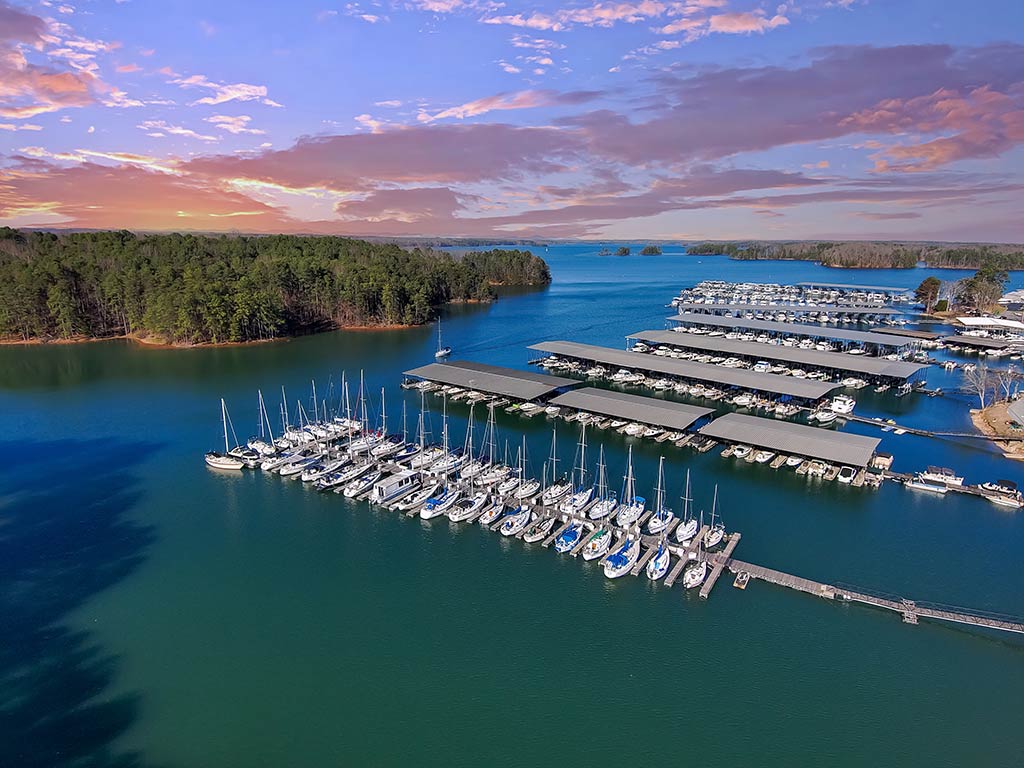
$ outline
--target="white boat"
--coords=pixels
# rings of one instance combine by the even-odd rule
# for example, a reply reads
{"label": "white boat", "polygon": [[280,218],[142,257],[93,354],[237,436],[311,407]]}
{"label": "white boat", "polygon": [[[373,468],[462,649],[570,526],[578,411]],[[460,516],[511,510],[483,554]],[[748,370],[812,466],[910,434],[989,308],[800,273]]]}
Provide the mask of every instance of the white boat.
{"label": "white boat", "polygon": [[658,483],[656,490],[656,498],[654,507],[654,511],[647,521],[646,526],[647,534],[656,535],[667,529],[675,517],[669,508],[665,506],[664,500],[664,457],[660,457],[659,466]]}
{"label": "white boat", "polygon": [[577,452],[574,464],[571,488],[572,492],[558,507],[559,511],[565,514],[574,515],[581,513],[593,499],[595,489],[591,487],[584,487],[586,482],[586,423],[581,425],[580,441],[577,446]]}
{"label": "white boat", "polygon": [[279,468],[279,474],[283,477],[300,477],[305,470],[319,461],[320,455],[317,454],[306,457],[304,457],[286,464]]}
{"label": "white boat", "polygon": [[514,494],[514,498],[518,500],[524,500],[532,498],[538,494],[541,490],[542,486],[540,482],[534,479],[527,479],[521,483],[518,489]]}
{"label": "white boat", "polygon": [[817,411],[811,414],[809,418],[816,420],[823,425],[830,424],[836,421],[838,417],[836,412],[823,410],[821,411]]}
{"label": "white boat", "polygon": [[629,573],[639,558],[640,550],[640,539],[628,536],[622,545],[614,552],[607,557],[604,563],[604,575],[610,579],[617,578]]}
{"label": "white boat", "polygon": [[328,476],[346,466],[351,460],[346,457],[342,457],[331,460],[321,460],[307,467],[301,474],[300,479],[304,482],[315,482],[324,477]]}
{"label": "white boat", "polygon": [[789,456],[786,461],[785,465],[790,468],[795,468],[802,464],[804,460],[803,457],[797,456]]}
{"label": "white boat", "polygon": [[508,511],[504,504],[498,503],[487,509],[476,521],[482,526],[489,526],[495,522]]}
{"label": "white boat", "polygon": [[559,534],[554,543],[555,548],[557,552],[562,553],[568,552],[576,546],[580,541],[584,531],[584,525],[582,521],[576,520],[571,523],[563,532]]}
{"label": "white boat", "polygon": [[1014,496],[998,493],[982,493],[981,495],[990,502],[999,506],[1014,509],[1019,509],[1024,508],[1024,502],[1018,496]]}
{"label": "white boat", "polygon": [[423,505],[420,510],[419,515],[421,519],[431,519],[438,516],[446,514],[449,509],[462,497],[462,491],[455,487],[444,487],[440,493],[428,499]]}
{"label": "white boat", "polygon": [[228,419],[226,405],[224,399],[221,399],[222,413],[222,419],[224,442],[225,449],[223,453],[216,451],[209,451],[204,456],[205,463],[212,468],[226,470],[240,470],[245,466],[245,462],[241,459],[235,456],[230,455],[228,437]]}
{"label": "white boat", "polygon": [[683,584],[685,589],[691,589],[700,586],[705,581],[707,574],[707,564],[704,559],[698,558],[687,565],[684,570],[683,575]]}
{"label": "white boat", "polygon": [[758,453],[755,456],[755,462],[760,463],[765,463],[769,462],[777,455],[773,452],[765,450],[756,452]]}
{"label": "white boat", "polygon": [[649,579],[653,581],[658,581],[666,575],[671,565],[671,553],[663,540],[659,545],[658,551],[648,562],[646,568],[646,574]]}
{"label": "white boat", "polygon": [[515,536],[524,531],[531,521],[532,515],[531,509],[526,505],[521,505],[516,511],[507,517],[500,527],[500,533],[504,536]]}
{"label": "white boat", "polygon": [[553,529],[557,518],[550,517],[548,518],[541,518],[531,525],[523,536],[523,541],[529,543],[534,543],[542,540],[549,536]]}
{"label": "white boat", "polygon": [[964,481],[963,477],[957,476],[953,470],[947,468],[934,466],[928,466],[926,470],[918,475],[921,481],[950,486],[961,487]]}
{"label": "white boat", "polygon": [[624,485],[622,497],[622,503],[616,514],[616,523],[622,527],[628,527],[634,524],[644,513],[646,506],[646,499],[636,495],[632,461],[632,447],[630,446],[628,454],[627,471],[624,480]]}
{"label": "white boat", "polygon": [[709,529],[706,533],[703,540],[704,547],[709,549],[717,545],[723,540],[725,532],[725,528],[721,521],[715,522],[716,516],[718,488],[716,484],[714,491],[713,503],[711,515],[711,521]]}
{"label": "white boat", "polygon": [[947,485],[941,483],[931,482],[922,479],[922,475],[920,472],[914,479],[905,481],[904,486],[910,489],[925,491],[942,495],[946,494],[949,489]]}
{"label": "white boat", "polygon": [[343,493],[346,498],[354,498],[372,489],[373,484],[380,479],[383,473],[379,470],[374,470],[354,480],[345,487]]}
{"label": "white boat", "polygon": [[452,352],[451,346],[442,346],[441,327],[441,320],[439,316],[438,321],[438,328],[437,349],[434,355],[435,359],[443,359],[449,357]]}
{"label": "white boat", "polygon": [[588,538],[582,552],[583,559],[589,561],[601,557],[606,554],[613,540],[613,530],[609,527],[605,526],[600,528],[592,533]]}
{"label": "white boat", "polygon": [[853,398],[846,395],[841,394],[834,397],[829,404],[829,408],[833,413],[845,415],[851,413],[854,409],[856,402]]}
{"label": "white boat", "polygon": [[421,482],[419,473],[412,470],[405,470],[385,478],[376,480],[373,484],[370,498],[371,502],[380,505],[388,504],[393,500],[420,487]]}
{"label": "white boat", "polygon": [[404,499],[396,505],[396,509],[400,511],[407,511],[420,508],[431,498],[438,494],[441,489],[441,484],[438,482],[430,482],[406,499]]}
{"label": "white boat", "polygon": [[750,446],[742,445],[737,445],[733,451],[732,456],[738,459],[742,459],[749,455],[752,450]]}
{"label": "white boat", "polygon": [[461,522],[467,520],[488,507],[490,500],[489,494],[485,491],[479,491],[471,497],[466,497],[459,500],[452,506],[448,510],[447,514],[450,520],[454,522]]}
{"label": "white boat", "polygon": [[838,482],[850,485],[856,476],[856,470],[848,466],[841,467],[837,477]]}

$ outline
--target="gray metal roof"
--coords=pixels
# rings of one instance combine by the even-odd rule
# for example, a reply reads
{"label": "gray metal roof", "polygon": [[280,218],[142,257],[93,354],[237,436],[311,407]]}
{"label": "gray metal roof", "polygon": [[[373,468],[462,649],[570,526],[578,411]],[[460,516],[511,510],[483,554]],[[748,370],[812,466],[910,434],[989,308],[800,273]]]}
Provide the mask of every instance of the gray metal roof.
{"label": "gray metal roof", "polygon": [[719,439],[806,457],[855,466],[866,467],[881,439],[797,424],[790,422],[734,413],[729,413],[701,428],[700,433]]}
{"label": "gray metal roof", "polygon": [[621,368],[652,372],[664,375],[779,395],[784,395],[811,400],[818,400],[836,388],[838,384],[771,374],[756,373],[751,371],[661,357],[573,342],[552,341],[531,345],[531,349],[599,363]]}
{"label": "gray metal roof", "polygon": [[675,305],[678,309],[697,311],[761,311],[778,312],[782,311],[801,312],[824,312],[834,314],[863,315],[891,315],[902,314],[902,310],[881,306],[874,307],[859,306],[820,305],[783,303],[777,304],[758,304],[740,303],[736,304],[681,302]]}
{"label": "gray metal roof", "polygon": [[1012,345],[1012,341],[1005,339],[999,339],[987,337],[982,337],[962,335],[946,336],[942,339],[944,343],[963,345],[989,349],[1004,349]]}
{"label": "gray metal roof", "polygon": [[750,342],[671,331],[641,331],[626,337],[655,343],[742,356],[759,360],[780,361],[814,367],[905,379],[928,367],[924,364],[901,361],[892,361],[864,355],[856,356],[843,353],[801,349],[796,347]]}
{"label": "gray metal roof", "polygon": [[870,332],[900,336],[928,340],[938,340],[943,334],[922,330],[880,326],[881,327],[874,327],[869,329]]}
{"label": "gray metal roof", "polygon": [[787,335],[839,340],[893,347],[907,346],[909,341],[882,334],[821,326],[795,323],[787,323],[730,317],[683,313],[669,318],[670,320],[698,325],[723,327],[733,329],[742,329]]}
{"label": "gray metal roof", "polygon": [[523,400],[532,400],[550,393],[562,387],[576,386],[580,384],[578,380],[535,373],[465,361],[451,361],[443,363],[433,363],[406,371],[406,375],[483,392],[511,397]]}
{"label": "gray metal roof", "polygon": [[550,402],[556,405],[676,430],[684,430],[700,419],[714,413],[714,409],[698,407],[657,398],[624,393],[590,387],[561,394]]}
{"label": "gray metal roof", "polygon": [[903,287],[862,285],[808,281],[804,281],[796,283],[797,286],[817,288],[835,289],[842,290],[856,290],[877,292],[900,293],[910,293],[912,289]]}
{"label": "gray metal roof", "polygon": [[1018,399],[1010,404],[1007,409],[1010,416],[1017,421],[1024,424],[1024,399]]}

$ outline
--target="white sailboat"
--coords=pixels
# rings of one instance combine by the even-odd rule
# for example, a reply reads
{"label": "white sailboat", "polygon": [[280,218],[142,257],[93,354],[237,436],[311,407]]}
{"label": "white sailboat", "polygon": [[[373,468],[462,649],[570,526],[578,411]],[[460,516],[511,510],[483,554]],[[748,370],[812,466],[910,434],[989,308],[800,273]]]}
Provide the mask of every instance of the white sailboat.
{"label": "white sailboat", "polygon": [[659,543],[659,547],[656,553],[648,562],[646,568],[646,574],[649,579],[653,581],[658,581],[666,575],[671,565],[671,554],[663,538]]}
{"label": "white sailboat", "polygon": [[710,527],[704,538],[704,544],[706,548],[711,548],[717,545],[723,540],[725,532],[725,527],[720,518],[716,524],[717,498],[718,488],[716,483],[714,493]]}
{"label": "white sailboat", "polygon": [[229,454],[228,429],[228,419],[225,401],[221,397],[223,434],[224,438],[224,452],[212,451],[207,452],[204,457],[206,464],[211,467],[216,469],[231,470],[240,470],[246,465],[242,460]]}
{"label": "white sailboat", "polygon": [[450,346],[442,346],[441,327],[441,320],[439,315],[438,322],[438,327],[437,350],[435,353],[435,359],[443,359],[449,357],[453,351]]}
{"label": "white sailboat", "polygon": [[667,529],[675,517],[670,508],[667,507],[664,502],[664,457],[660,457],[658,482],[656,490],[655,510],[647,522],[646,527],[649,534],[656,535]]}
{"label": "white sailboat", "polygon": [[690,544],[693,538],[698,534],[700,529],[698,520],[691,515],[690,506],[692,499],[690,495],[690,474],[688,469],[687,471],[686,480],[682,499],[683,503],[682,518],[674,533],[677,542],[685,546]]}
{"label": "white sailboat", "polygon": [[[703,547],[703,539],[698,539],[695,559],[688,563],[683,572],[683,584],[685,589],[691,589],[699,586],[703,583],[707,576],[707,564],[704,556]],[[703,529],[703,512],[701,512],[699,524],[700,528]]]}
{"label": "white sailboat", "polygon": [[638,560],[640,552],[640,538],[630,535],[617,550],[607,557],[604,564],[604,574],[607,578],[612,579],[622,576],[629,572]]}
{"label": "white sailboat", "polygon": [[622,527],[628,527],[634,524],[644,513],[646,506],[646,499],[635,494],[635,480],[632,461],[632,445],[628,451],[627,472],[624,479],[624,487],[622,497],[622,505],[617,512],[616,519],[617,524]]}
{"label": "white sailboat", "polygon": [[500,527],[500,531],[503,536],[515,536],[522,532],[530,523],[532,519],[532,511],[530,507],[524,504],[519,507],[515,512],[508,516]]}
{"label": "white sailboat", "polygon": [[593,499],[595,488],[586,486],[586,427],[584,423],[581,427],[580,441],[577,447],[577,459],[573,471],[572,494],[559,505],[559,510],[565,514],[574,515],[581,513]]}
{"label": "white sailboat", "polygon": [[615,493],[609,490],[607,482],[607,468],[604,457],[604,449],[602,444],[600,451],[597,482],[595,490],[597,501],[588,511],[588,515],[591,520],[598,520],[603,519],[614,513],[618,505],[618,499]]}
{"label": "white sailboat", "polygon": [[264,458],[272,456],[277,453],[277,448],[274,444],[274,438],[261,390],[258,390],[258,406],[260,423],[258,436],[251,437],[247,442],[247,446],[256,451]]}
{"label": "white sailboat", "polygon": [[[570,493],[572,489],[571,483],[565,478],[556,479],[557,475],[557,430],[553,428],[551,455],[548,464],[551,468],[551,477],[552,483],[545,488],[542,494],[540,503],[544,506],[554,506]],[[546,482],[547,473],[545,468],[544,477]]]}
{"label": "white sailboat", "polygon": [[589,561],[603,556],[609,549],[613,540],[613,529],[608,526],[603,526],[591,534],[583,548],[582,555],[585,560]]}

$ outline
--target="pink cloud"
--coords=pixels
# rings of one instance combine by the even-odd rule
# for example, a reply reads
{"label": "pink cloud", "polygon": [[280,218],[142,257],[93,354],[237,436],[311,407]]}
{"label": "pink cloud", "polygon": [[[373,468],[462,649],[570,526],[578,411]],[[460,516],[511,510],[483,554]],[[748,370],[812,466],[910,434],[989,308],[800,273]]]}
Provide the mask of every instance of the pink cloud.
{"label": "pink cloud", "polygon": [[[500,111],[526,109],[556,105],[575,105],[600,97],[600,92],[583,91],[564,93],[547,90],[525,90],[513,93],[502,93],[482,98],[440,111],[432,115],[422,111],[418,120],[422,122],[453,118],[462,119],[479,116],[494,111]],[[542,63],[539,58],[536,63]]]}
{"label": "pink cloud", "polygon": [[734,12],[712,15],[708,21],[709,31],[714,32],[733,34],[741,34],[762,33],[770,29],[789,24],[789,20],[781,14],[777,14],[770,18],[761,10],[751,12]]}

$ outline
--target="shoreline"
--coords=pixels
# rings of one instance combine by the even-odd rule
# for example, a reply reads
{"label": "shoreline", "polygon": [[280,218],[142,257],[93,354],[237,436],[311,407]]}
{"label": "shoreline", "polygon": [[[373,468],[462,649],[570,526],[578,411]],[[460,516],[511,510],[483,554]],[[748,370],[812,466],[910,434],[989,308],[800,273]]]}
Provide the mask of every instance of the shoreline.
{"label": "shoreline", "polygon": [[[1000,450],[1005,458],[1017,461],[1024,461],[1024,441],[1015,441],[1009,442],[998,439],[1007,435],[1008,430],[1004,431],[999,428],[999,424],[1005,424],[1009,419],[1007,411],[1007,403],[1001,402],[988,406],[984,409],[971,409],[970,414],[971,420],[975,428]],[[997,424],[992,424],[994,419]]]}

